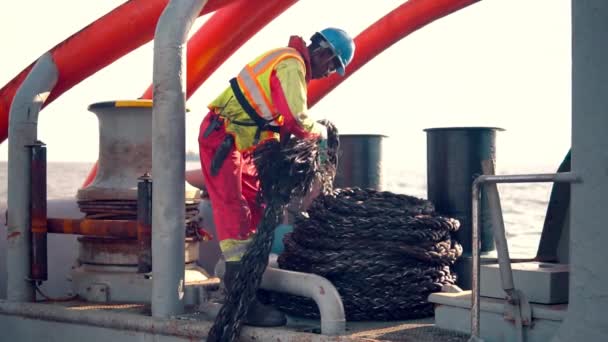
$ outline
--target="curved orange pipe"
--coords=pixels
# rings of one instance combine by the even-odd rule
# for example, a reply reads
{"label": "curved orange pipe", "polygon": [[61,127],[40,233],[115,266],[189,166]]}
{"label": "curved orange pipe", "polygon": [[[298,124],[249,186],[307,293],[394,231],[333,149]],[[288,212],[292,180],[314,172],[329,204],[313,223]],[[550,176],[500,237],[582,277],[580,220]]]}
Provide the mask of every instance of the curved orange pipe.
{"label": "curved orange pipe", "polygon": [[345,78],[334,74],[325,79],[314,80],[309,84],[308,97],[309,108],[313,106],[332,90],[349,77],[360,68],[383,51],[401,39],[420,28],[438,19],[481,0],[409,0],[386,15],[363,31],[355,38],[356,52],[353,60],[346,69]]}
{"label": "curved orange pipe", "polygon": [[[190,97],[225,60],[267,24],[294,4],[298,0],[267,0],[265,1],[240,1],[218,11],[189,39],[187,57],[188,67],[186,81],[186,98]],[[152,99],[152,84],[141,97],[145,99]],[[237,24],[239,29],[234,29]]]}
{"label": "curved orange pipe", "polygon": [[[49,50],[58,69],[59,78],[56,85],[44,104],[44,107],[75,85],[129,52],[144,44],[152,39],[157,21],[169,0],[130,0],[105,15]],[[8,134],[8,118],[11,104],[16,91],[33,67],[33,62],[5,85],[0,91],[0,143],[6,139]],[[200,14],[208,13],[233,2],[236,0],[209,0]]]}
{"label": "curved orange pipe", "polygon": [[[242,45],[272,20],[293,5],[298,0],[267,0],[265,1],[241,1],[230,5],[218,11],[210,18],[204,24],[188,41],[187,52],[187,99],[191,96],[214,71]],[[152,85],[143,93],[142,98],[152,99]]]}
{"label": "curved orange pipe", "polygon": [[[187,50],[187,95],[188,99],[215,70],[254,34],[264,27],[273,19],[293,5],[298,0],[267,0],[262,2],[254,1],[240,1],[221,9],[208,19],[188,41]],[[93,181],[97,172],[97,163],[95,163],[82,184],[84,188]],[[152,84],[143,94],[141,98],[152,99]],[[234,29],[234,23],[238,23],[238,29]]]}

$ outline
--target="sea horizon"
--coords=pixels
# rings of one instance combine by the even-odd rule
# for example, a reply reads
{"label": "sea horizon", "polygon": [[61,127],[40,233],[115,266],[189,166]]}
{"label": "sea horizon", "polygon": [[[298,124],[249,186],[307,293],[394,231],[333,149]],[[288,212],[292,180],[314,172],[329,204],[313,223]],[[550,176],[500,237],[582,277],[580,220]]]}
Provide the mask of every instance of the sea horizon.
{"label": "sea horizon", "polygon": [[[509,247],[512,254],[521,257],[531,257],[535,255],[543,225],[551,188],[549,183],[534,183],[532,184],[502,184],[498,186],[503,212],[503,217],[507,232]],[[71,198],[75,198],[76,194],[96,161],[52,161],[47,163],[47,196],[49,200]],[[428,199],[427,192],[426,167],[413,170],[389,163],[383,169],[381,190]],[[0,161],[0,210],[4,211],[6,207],[7,185],[7,161]],[[186,170],[199,168],[199,161],[188,161],[185,166]]]}

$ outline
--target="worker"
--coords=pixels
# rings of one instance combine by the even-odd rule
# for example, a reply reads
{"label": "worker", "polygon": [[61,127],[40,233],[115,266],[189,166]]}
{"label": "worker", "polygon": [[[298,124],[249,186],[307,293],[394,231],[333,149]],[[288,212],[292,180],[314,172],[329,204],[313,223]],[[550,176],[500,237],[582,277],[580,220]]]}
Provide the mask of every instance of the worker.
{"label": "worker", "polygon": [[[231,283],[241,266],[240,261],[263,215],[263,208],[257,201],[259,184],[252,158],[253,150],[268,139],[285,139],[293,134],[296,138],[311,138],[326,139],[326,128],[310,118],[307,108],[307,85],[310,80],[323,78],[335,72],[343,77],[346,67],[353,59],[355,48],[354,40],[344,31],[337,28],[327,28],[314,34],[309,45],[299,36],[291,36],[288,46],[271,50],[263,54],[245,66],[236,77],[230,80],[230,84],[209,106],[209,112],[201,124],[198,138],[200,158],[205,185],[211,202],[217,236],[226,265],[224,278],[225,288],[230,291]],[[254,299],[244,320],[245,324],[256,326],[280,326],[286,323],[285,314]]]}

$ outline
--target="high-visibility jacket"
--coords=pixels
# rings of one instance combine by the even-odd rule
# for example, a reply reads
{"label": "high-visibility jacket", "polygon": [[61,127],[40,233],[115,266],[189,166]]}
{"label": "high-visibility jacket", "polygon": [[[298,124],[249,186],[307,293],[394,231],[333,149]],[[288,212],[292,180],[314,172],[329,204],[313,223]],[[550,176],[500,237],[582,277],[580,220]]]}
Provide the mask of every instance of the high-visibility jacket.
{"label": "high-visibility jacket", "polygon": [[[303,130],[309,132],[313,131],[315,124],[306,113],[306,86],[305,76],[306,72],[305,63],[302,57],[296,49],[286,47],[268,51],[246,65],[232,82],[232,87],[228,87],[224,92],[209,105],[209,109],[223,117],[226,132],[235,136],[235,147],[240,151],[245,151],[254,148],[257,144],[266,140],[279,138],[278,129],[284,122],[285,118],[275,104],[271,92],[271,77],[274,71],[276,77],[280,80],[282,89],[288,94],[296,94],[292,96],[286,96],[286,100],[293,114],[294,118]],[[259,119],[257,124],[243,105],[249,105],[263,121],[266,126],[261,128]],[[235,94],[234,86],[239,86]]]}

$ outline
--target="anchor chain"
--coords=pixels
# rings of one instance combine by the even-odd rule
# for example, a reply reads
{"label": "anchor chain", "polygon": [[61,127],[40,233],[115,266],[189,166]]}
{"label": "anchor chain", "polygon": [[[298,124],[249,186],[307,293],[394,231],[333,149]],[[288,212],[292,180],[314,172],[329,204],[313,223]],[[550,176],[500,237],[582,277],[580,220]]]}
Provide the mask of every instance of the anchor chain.
{"label": "anchor chain", "polygon": [[[462,247],[450,237],[460,227],[457,220],[439,215],[429,201],[410,196],[359,188],[343,188],[316,199],[308,211],[308,216],[297,216],[293,232],[286,234],[284,240],[285,249],[278,259],[279,266],[283,269],[317,274],[326,278],[332,282],[342,297],[347,320],[396,320],[417,318],[433,315],[433,305],[426,300],[430,293],[440,291],[443,285],[455,284],[456,276],[449,268],[462,253]],[[311,299],[261,290],[264,302],[271,304],[292,315],[314,318],[319,318],[319,311]]]}
{"label": "anchor chain", "polygon": [[267,265],[274,235],[274,230],[279,224],[286,206],[292,199],[303,197],[310,191],[315,178],[320,179],[324,192],[329,192],[337,166],[338,136],[336,127],[328,121],[321,121],[328,128],[328,148],[326,162],[321,162],[320,152],[317,139],[291,139],[283,147],[278,141],[270,140],[257,147],[254,153],[254,160],[260,181],[259,201],[266,204],[264,215],[252,240],[241,260],[241,268],[236,275],[233,287],[226,297],[225,302],[217,316],[207,338],[207,342],[232,342],[238,340],[243,320],[260,284],[262,275]]}

